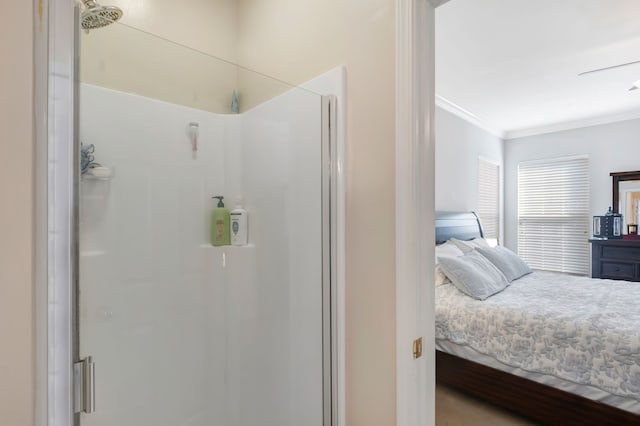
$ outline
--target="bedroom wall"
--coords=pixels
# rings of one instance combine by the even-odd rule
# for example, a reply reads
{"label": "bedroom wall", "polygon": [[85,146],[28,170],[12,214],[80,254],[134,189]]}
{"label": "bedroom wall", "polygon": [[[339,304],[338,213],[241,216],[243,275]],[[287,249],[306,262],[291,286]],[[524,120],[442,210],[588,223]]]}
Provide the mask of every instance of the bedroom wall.
{"label": "bedroom wall", "polygon": [[626,121],[545,134],[521,138],[505,141],[505,219],[505,245],[514,251],[517,247],[517,171],[518,163],[530,160],[586,154],[590,155],[591,185],[590,215],[604,214],[612,202],[611,183],[610,172],[640,170],[640,145],[637,138],[640,133],[640,119]]}
{"label": "bedroom wall", "polygon": [[[436,153],[435,205],[437,210],[448,211],[473,211],[478,209],[478,161],[479,157],[498,163],[504,172],[503,141],[496,136],[437,106],[435,115]],[[501,217],[501,240],[504,241],[504,215]],[[504,189],[504,182],[501,180],[501,189]],[[502,191],[501,200],[504,200],[504,191]]]}

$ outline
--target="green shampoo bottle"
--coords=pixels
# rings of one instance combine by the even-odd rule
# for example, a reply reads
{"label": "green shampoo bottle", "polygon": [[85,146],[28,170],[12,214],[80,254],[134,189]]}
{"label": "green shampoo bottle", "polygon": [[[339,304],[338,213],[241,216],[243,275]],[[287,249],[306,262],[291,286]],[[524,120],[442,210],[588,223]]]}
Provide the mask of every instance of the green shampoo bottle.
{"label": "green shampoo bottle", "polygon": [[224,205],[223,196],[215,196],[211,198],[218,199],[217,209],[216,207],[212,213],[211,244],[214,246],[221,246],[230,245],[230,212]]}

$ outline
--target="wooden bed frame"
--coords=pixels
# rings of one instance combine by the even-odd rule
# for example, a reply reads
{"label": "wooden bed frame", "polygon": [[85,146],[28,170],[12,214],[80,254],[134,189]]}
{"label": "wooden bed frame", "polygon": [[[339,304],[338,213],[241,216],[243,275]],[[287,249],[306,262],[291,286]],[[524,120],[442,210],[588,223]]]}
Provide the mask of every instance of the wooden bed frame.
{"label": "wooden bed frame", "polygon": [[[557,425],[640,425],[640,416],[624,410],[517,376],[437,350],[436,351],[436,383],[443,385],[519,414],[542,424]],[[436,212],[436,242],[441,243],[452,237],[465,240],[483,236],[481,225],[475,213],[443,212]]]}

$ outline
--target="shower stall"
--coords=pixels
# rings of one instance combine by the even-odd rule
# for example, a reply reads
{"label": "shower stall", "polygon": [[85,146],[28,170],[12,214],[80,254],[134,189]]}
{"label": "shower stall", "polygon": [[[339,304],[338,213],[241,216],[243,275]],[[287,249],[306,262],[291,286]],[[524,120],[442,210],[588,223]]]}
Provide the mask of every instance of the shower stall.
{"label": "shower stall", "polygon": [[[342,88],[344,76],[341,69],[297,87],[114,20],[123,14],[86,0],[84,16],[76,15],[85,31],[76,30],[78,65],[75,71],[73,177],[70,197],[72,224],[70,228],[73,326],[71,331],[73,416],[76,425],[89,426],[270,426],[327,426],[336,424],[338,357],[337,338],[339,253],[340,167],[336,96],[326,95]],[[248,214],[248,241],[241,245],[211,245],[213,196],[223,196],[226,209],[233,210],[238,199]],[[57,75],[52,84],[64,85],[64,76]],[[52,373],[64,380],[64,368]]]}

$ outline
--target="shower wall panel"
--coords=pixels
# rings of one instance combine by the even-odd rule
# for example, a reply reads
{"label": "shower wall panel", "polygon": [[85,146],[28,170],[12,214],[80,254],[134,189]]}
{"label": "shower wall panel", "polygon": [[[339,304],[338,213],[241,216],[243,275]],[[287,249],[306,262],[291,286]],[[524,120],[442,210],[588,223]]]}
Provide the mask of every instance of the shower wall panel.
{"label": "shower wall panel", "polygon": [[[220,115],[84,84],[81,88],[81,142],[95,145],[95,161],[114,169],[114,177],[105,180],[81,178],[81,241],[80,328],[81,356],[93,355],[97,370],[96,413],[83,417],[83,425],[251,426],[322,425],[322,330],[321,101],[319,95],[296,88],[239,115]],[[233,209],[235,195],[243,195],[249,215],[249,246],[239,247],[211,247],[209,240],[212,195],[225,195],[228,208]],[[188,122],[199,122],[198,152],[193,156],[188,131]]]}
{"label": "shower wall panel", "polygon": [[[213,204],[210,197],[224,192],[224,156],[225,124],[239,117],[227,117],[88,85],[81,85],[80,135],[82,143],[95,145],[95,161],[114,170],[114,176],[109,179],[92,179],[86,176],[81,179],[80,268],[80,334],[81,356],[92,355],[97,366],[96,412],[86,417],[86,425],[208,425],[210,416],[223,425],[222,404],[215,404],[224,384],[219,378],[224,377],[225,354],[208,343],[224,341],[224,303],[222,283],[214,279],[214,271],[206,268],[208,259],[202,253],[209,231],[208,212]],[[193,159],[188,132],[188,122],[198,122],[200,131],[197,157]]]}
{"label": "shower wall panel", "polygon": [[[321,156],[321,99],[317,94],[295,88],[242,114],[241,130],[243,153],[243,194],[248,203],[250,239],[255,253],[256,281],[245,283],[251,302],[248,306],[236,305],[230,319],[234,335],[229,345],[229,370],[228,417],[230,425],[309,426],[322,426],[322,263]],[[235,291],[241,291],[235,283],[230,282]]]}

